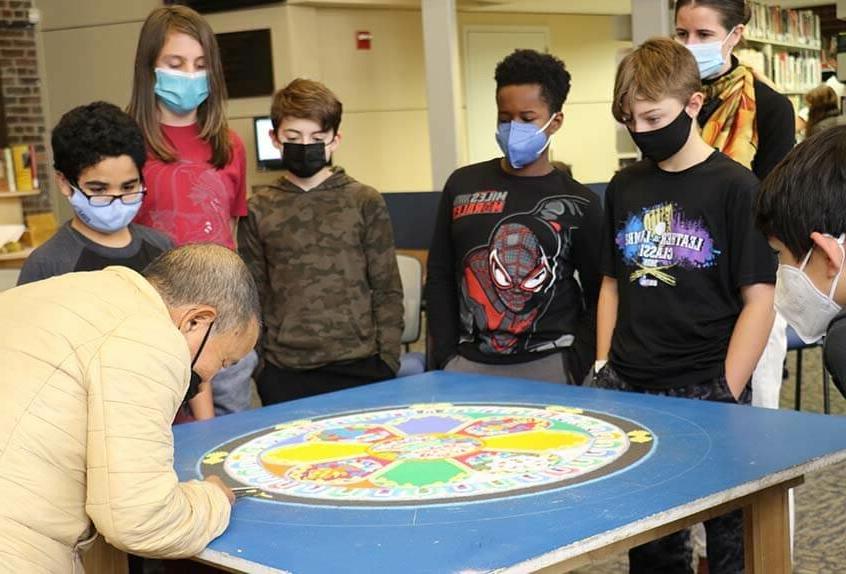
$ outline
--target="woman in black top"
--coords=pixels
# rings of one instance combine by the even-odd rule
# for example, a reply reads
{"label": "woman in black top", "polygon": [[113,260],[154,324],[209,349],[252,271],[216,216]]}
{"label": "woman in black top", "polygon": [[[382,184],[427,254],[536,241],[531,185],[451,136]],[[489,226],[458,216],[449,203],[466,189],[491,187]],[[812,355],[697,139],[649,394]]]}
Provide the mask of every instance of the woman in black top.
{"label": "woman in black top", "polygon": [[675,10],[676,38],[687,46],[696,58],[706,95],[706,102],[698,118],[705,141],[754,172],[762,180],[795,145],[795,123],[793,107],[787,98],[756,77],[751,68],[740,63],[731,53],[742,39],[744,29],[750,17],[750,8],[745,0],[677,0]]}

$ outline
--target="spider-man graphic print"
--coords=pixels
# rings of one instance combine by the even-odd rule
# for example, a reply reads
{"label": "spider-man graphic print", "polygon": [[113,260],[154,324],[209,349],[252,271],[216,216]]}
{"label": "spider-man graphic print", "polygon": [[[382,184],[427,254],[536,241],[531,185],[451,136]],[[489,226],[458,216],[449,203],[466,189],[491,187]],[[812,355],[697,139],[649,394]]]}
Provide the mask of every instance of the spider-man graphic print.
{"label": "spider-man graphic print", "polygon": [[587,201],[581,197],[561,195],[544,199],[532,211],[508,215],[495,225],[486,244],[471,251],[465,256],[461,286],[461,318],[466,332],[475,333],[482,338],[481,347],[482,352],[505,354],[527,351],[547,350],[561,344],[566,347],[572,341],[536,341],[530,336],[538,320],[542,318],[554,296],[561,260],[569,258],[573,225],[565,226],[561,220],[572,221],[574,216],[581,216]]}

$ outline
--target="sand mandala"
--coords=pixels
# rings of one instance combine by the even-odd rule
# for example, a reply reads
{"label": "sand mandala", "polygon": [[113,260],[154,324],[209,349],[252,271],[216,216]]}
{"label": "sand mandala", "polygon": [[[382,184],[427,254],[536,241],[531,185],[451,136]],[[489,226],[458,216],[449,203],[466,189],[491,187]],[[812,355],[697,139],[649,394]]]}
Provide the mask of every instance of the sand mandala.
{"label": "sand mandala", "polygon": [[238,492],[264,500],[340,506],[381,506],[445,504],[489,499],[568,487],[618,473],[638,463],[652,452],[656,442],[650,430],[632,421],[606,414],[561,406],[438,403],[348,413],[288,422],[243,436],[223,444],[205,454],[200,464],[202,476],[217,475]]}

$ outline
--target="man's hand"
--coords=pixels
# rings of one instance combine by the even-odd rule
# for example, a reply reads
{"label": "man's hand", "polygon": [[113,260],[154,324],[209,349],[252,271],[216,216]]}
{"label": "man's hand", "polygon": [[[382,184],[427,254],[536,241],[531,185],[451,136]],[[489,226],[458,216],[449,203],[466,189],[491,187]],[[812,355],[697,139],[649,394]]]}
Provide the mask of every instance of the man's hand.
{"label": "man's hand", "polygon": [[213,484],[222,490],[228,499],[230,504],[234,504],[235,500],[235,495],[231,489],[227,486],[224,483],[218,476],[214,475],[207,476],[204,480]]}

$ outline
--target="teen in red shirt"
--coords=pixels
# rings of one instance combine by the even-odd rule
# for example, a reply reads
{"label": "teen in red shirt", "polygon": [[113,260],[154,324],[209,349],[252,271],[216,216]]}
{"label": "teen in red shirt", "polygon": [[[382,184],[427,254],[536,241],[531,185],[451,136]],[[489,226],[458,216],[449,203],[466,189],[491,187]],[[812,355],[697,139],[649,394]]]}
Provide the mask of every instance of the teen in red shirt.
{"label": "teen in red shirt", "polygon": [[[177,246],[189,243],[215,243],[234,250],[237,219],[247,214],[246,197],[246,162],[244,144],[228,127],[225,112],[226,91],[217,43],[211,27],[198,13],[184,6],[166,6],[152,11],[141,29],[136,56],[132,96],[128,111],[140,125],[147,143],[148,157],[143,173],[148,195],[135,221],[167,233]],[[183,412],[177,421],[212,418],[215,414],[215,405],[221,413],[248,408],[250,399],[249,379],[257,358],[252,354],[239,364],[220,373],[214,381],[214,402],[210,390],[202,390],[191,405],[191,413]]]}

